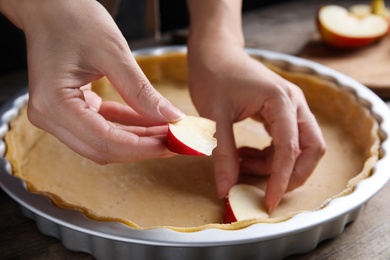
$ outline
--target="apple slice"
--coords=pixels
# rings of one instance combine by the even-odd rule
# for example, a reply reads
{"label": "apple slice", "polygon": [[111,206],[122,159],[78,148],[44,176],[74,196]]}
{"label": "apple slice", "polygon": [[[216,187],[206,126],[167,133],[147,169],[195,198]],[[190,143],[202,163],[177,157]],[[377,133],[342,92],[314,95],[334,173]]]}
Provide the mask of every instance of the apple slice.
{"label": "apple slice", "polygon": [[261,218],[268,218],[269,216],[265,207],[262,203],[264,199],[265,193],[264,191],[252,185],[242,184],[235,184],[230,190],[225,200],[225,205],[224,209],[223,218],[224,223],[230,223],[246,219]]}
{"label": "apple slice", "polygon": [[356,48],[368,45],[380,39],[386,35],[389,29],[389,23],[384,17],[376,14],[370,13],[366,15],[355,15],[343,7],[335,5],[328,5],[320,8],[317,14],[317,28],[323,39],[326,42],[333,46],[341,48]]}
{"label": "apple slice", "polygon": [[206,118],[194,116],[186,116],[181,120],[174,123],[170,123],[168,127],[167,146],[170,151],[180,154],[186,155],[205,156],[205,155],[209,156],[212,154],[212,150],[217,146],[217,140],[213,137],[216,131],[216,123],[213,121]]}

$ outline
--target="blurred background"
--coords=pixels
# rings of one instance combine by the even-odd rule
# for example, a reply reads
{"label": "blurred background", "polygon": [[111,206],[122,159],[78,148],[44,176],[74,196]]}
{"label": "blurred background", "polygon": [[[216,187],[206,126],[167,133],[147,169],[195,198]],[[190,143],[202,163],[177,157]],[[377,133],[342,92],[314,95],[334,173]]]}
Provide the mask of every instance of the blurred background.
{"label": "blurred background", "polygon": [[[142,1],[132,0],[102,0],[100,1],[113,16],[120,29],[128,41],[135,41],[136,46],[150,45],[155,41],[162,41],[161,37],[163,34],[165,43],[173,39],[167,35],[171,32],[187,28],[188,26],[188,13],[185,0],[163,0],[159,1],[151,0]],[[26,69],[26,46],[23,32],[17,28],[2,15],[0,13],[0,74]],[[247,12],[282,2],[284,0],[243,0],[243,12]],[[180,34],[176,32],[175,40],[180,42]]]}

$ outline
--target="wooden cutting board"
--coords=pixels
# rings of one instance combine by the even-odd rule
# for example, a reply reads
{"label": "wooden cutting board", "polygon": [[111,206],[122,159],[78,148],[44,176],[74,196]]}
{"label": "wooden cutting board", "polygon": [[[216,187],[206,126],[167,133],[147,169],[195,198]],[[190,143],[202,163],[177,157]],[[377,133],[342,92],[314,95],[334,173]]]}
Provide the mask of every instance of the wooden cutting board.
{"label": "wooden cutting board", "polygon": [[302,49],[298,55],[299,56],[320,63],[337,70],[357,80],[368,87],[383,99],[390,99],[390,34],[381,40],[369,46],[354,50],[344,50],[333,48],[322,41],[319,35],[315,35]]}

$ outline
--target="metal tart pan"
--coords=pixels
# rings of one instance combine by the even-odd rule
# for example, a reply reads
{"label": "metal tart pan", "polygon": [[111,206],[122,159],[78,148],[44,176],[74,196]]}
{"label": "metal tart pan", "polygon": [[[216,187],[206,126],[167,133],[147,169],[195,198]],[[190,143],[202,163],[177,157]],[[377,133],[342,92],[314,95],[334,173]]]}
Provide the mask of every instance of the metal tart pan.
{"label": "metal tart pan", "polygon": [[[90,219],[79,211],[67,210],[56,207],[46,197],[30,193],[23,182],[12,175],[10,164],[4,159],[5,143],[0,141],[0,187],[19,204],[23,213],[35,221],[41,233],[58,238],[69,250],[89,253],[98,259],[255,259],[281,259],[289,255],[306,253],[313,250],[322,241],[336,237],[343,232],[346,225],[357,218],[366,204],[390,180],[390,160],[389,156],[390,146],[390,110],[382,100],[366,87],[354,80],[336,71],[316,63],[289,55],[257,49],[247,49],[248,53],[261,60],[276,64],[288,70],[304,72],[334,81],[339,87],[354,93],[361,104],[369,109],[374,117],[378,119],[382,139],[381,148],[381,157],[375,166],[372,176],[360,182],[351,194],[333,200],[324,208],[318,211],[301,213],[284,222],[273,224],[255,224],[243,229],[230,231],[211,228],[195,232],[179,232],[164,228],[145,230],[134,229],[117,222],[103,222]],[[0,111],[0,139],[4,138],[9,129],[8,124],[18,115],[19,111],[28,101],[27,88],[3,106]],[[161,55],[174,52],[187,52],[184,46],[169,46],[144,49],[135,51],[135,55]]]}

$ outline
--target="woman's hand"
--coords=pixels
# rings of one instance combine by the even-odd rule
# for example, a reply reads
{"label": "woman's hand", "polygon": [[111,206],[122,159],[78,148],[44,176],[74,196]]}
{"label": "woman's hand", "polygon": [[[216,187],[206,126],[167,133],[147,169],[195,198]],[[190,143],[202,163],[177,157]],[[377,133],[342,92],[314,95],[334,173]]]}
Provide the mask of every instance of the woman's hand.
{"label": "woman's hand", "polygon": [[[216,42],[212,45],[204,45],[200,48],[193,44],[189,51],[190,85],[191,95],[196,106],[201,115],[217,121],[217,133],[218,145],[213,154],[216,181],[220,197],[225,196],[230,188],[236,183],[240,172],[264,176],[270,176],[266,192],[265,203],[270,212],[278,205],[284,193],[302,185],[312,172],[325,151],[325,143],[318,125],[306,102],[303,94],[298,87],[282,78],[246,54],[241,46]],[[272,138],[272,145],[263,150],[244,148],[237,150],[233,134],[233,124],[250,117],[256,119],[264,123],[266,129]]]}
{"label": "woman's hand", "polygon": [[[183,113],[173,106],[154,89],[137,64],[126,41],[108,12],[97,1],[83,0],[76,1],[52,0],[24,0],[0,1],[0,10],[13,22],[25,32],[28,50],[29,92],[28,117],[33,124],[52,134],[76,152],[100,164],[112,162],[125,162],[151,158],[172,156],[173,154],[167,150],[164,141],[167,130],[166,123],[183,118]],[[106,75],[128,106],[112,102],[102,103],[101,99],[89,89],[88,84]]]}
{"label": "woman's hand", "polygon": [[[241,23],[241,0],[222,0],[218,1],[196,0],[187,0],[190,12],[190,34],[188,43],[189,49],[188,56],[190,89],[193,100],[201,115],[217,121],[217,132],[218,146],[213,152],[215,175],[219,196],[223,197],[236,182],[240,171],[253,174],[270,176],[266,192],[265,203],[270,213],[277,207],[284,193],[297,187],[306,181],[325,151],[325,143],[318,125],[306,102],[300,89],[271,71],[259,62],[248,56],[244,51],[244,39]],[[272,145],[262,151],[250,148],[236,149],[233,133],[233,124],[249,117],[254,118],[263,122],[272,139]]]}

